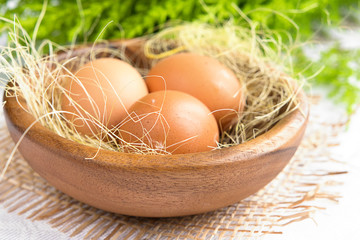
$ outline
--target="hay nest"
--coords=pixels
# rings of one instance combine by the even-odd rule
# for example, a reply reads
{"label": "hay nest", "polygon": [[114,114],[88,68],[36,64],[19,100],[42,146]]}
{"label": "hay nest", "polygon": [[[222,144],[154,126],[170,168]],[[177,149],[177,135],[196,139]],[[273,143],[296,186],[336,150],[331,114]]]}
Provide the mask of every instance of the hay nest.
{"label": "hay nest", "polygon": [[[116,129],[108,129],[92,116],[88,115],[90,121],[101,127],[101,134],[89,137],[78,133],[69,121],[64,118],[61,108],[61,94],[67,93],[64,87],[67,78],[78,81],[73,73],[75,69],[88,62],[104,55],[118,58],[130,63],[144,76],[151,67],[160,59],[182,51],[192,52],[217,59],[235,73],[243,87],[246,98],[246,103],[243,112],[239,113],[239,121],[227,131],[222,132],[218,148],[230,147],[250,140],[264,133],[280,120],[297,108],[296,95],[293,78],[286,74],[290,70],[286,68],[287,50],[270,34],[259,34],[252,28],[245,28],[228,23],[220,27],[193,23],[169,27],[159,33],[144,37],[144,43],[140,48],[147,59],[147,64],[129,59],[125,53],[125,47],[113,49],[106,42],[89,48],[80,55],[74,56],[74,46],[63,48],[50,42],[45,42],[38,46],[32,38],[17,24],[15,30],[9,33],[10,38],[9,45],[1,48],[2,55],[0,60],[1,70],[4,75],[3,80],[12,84],[6,84],[5,91],[15,97],[25,99],[27,106],[22,106],[41,124],[55,133],[70,140],[98,148],[116,151],[124,151],[116,133]],[[152,148],[137,153],[144,154],[160,154]],[[60,59],[57,53],[60,49],[62,53]],[[44,54],[45,49],[48,54]]]}

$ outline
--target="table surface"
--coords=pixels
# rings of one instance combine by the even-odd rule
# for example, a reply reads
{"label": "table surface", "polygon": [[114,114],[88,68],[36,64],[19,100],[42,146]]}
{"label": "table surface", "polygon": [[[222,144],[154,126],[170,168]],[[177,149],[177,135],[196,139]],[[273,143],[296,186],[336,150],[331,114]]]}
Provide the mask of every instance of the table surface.
{"label": "table surface", "polygon": [[343,182],[343,185],[338,186],[336,190],[341,197],[338,204],[331,202],[325,203],[326,210],[318,210],[312,219],[307,219],[303,221],[291,224],[282,229],[283,235],[273,237],[269,235],[264,239],[290,239],[294,240],[307,239],[318,239],[337,240],[344,239],[351,240],[360,239],[359,217],[360,211],[360,206],[359,202],[360,196],[360,190],[359,186],[360,180],[360,150],[359,146],[360,120],[360,110],[353,117],[348,129],[339,136],[340,145],[333,150],[334,157],[340,161],[344,162],[339,170],[344,170],[349,172],[347,174],[335,176],[331,179]]}
{"label": "table surface", "polygon": [[[358,135],[360,132],[360,110],[353,117],[347,130],[338,137],[341,144],[333,149],[334,157],[344,162],[339,170],[349,171],[347,174],[334,176],[332,180],[338,180],[344,183],[336,189],[341,197],[338,203],[328,202],[322,203],[326,210],[320,210],[316,212],[312,219],[307,219],[303,221],[290,224],[282,228],[283,235],[265,235],[263,239],[295,239],[326,239],[330,240],[341,239],[360,239],[360,231],[358,218],[360,211],[360,206],[359,202],[360,196],[360,189],[358,185],[360,182],[360,156]],[[34,222],[26,219],[24,216],[20,216],[14,213],[8,213],[0,204],[0,239],[68,239],[70,238],[58,230],[50,227],[46,222],[38,221]],[[316,113],[325,117],[337,116],[337,111],[331,111],[332,105],[325,103],[326,107],[319,107],[314,110],[322,109],[323,113]]]}

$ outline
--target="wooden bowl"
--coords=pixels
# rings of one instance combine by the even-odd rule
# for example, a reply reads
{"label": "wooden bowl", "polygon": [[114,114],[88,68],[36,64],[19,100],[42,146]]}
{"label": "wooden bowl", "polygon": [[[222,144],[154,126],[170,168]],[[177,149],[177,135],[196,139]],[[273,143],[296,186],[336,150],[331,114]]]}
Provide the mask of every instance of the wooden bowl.
{"label": "wooden bowl", "polygon": [[[304,94],[301,90],[297,97],[300,103],[299,108],[280,121],[268,132],[248,142],[232,147],[212,151],[188,154],[152,156],[148,155],[138,155],[97,149],[77,143],[61,137],[37,123],[27,132],[19,147],[19,151],[33,169],[55,187],[76,199],[90,205],[107,211],[134,216],[157,217],[166,217],[196,214],[214,210],[237,202],[256,192],[262,188],[278,175],[294,154],[302,138],[308,120],[308,104]],[[4,107],[6,122],[11,136],[16,143],[28,128],[35,121],[34,117],[22,109],[15,98],[4,96],[6,103]],[[93,159],[87,158],[97,156]]]}

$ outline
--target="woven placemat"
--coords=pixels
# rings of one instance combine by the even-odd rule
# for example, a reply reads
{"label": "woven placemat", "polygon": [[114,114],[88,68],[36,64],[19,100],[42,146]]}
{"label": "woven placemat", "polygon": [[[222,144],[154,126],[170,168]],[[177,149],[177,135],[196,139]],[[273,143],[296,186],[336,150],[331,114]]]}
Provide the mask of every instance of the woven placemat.
{"label": "woven placemat", "polygon": [[[19,153],[15,153],[3,179],[0,183],[0,202],[10,212],[15,212],[34,221],[44,221],[60,231],[67,233],[69,237],[101,239],[249,239],[258,238],[266,234],[281,234],[283,227],[291,223],[309,218],[317,211],[325,209],[319,200],[324,199],[336,202],[340,196],[334,192],[334,186],[342,183],[334,180],[333,175],[347,173],[337,169],[342,169],[341,164],[331,156],[331,148],[337,145],[337,136],[344,128],[344,121],[330,122],[325,121],[311,114],[307,130],[301,145],[289,164],[271,183],[255,194],[240,202],[213,212],[198,215],[175,218],[144,218],[125,216],[106,212],[92,207],[77,201],[52,187],[47,182],[31,169]],[[0,131],[0,169],[3,169],[14,146],[7,129],[1,112]],[[312,98],[313,105],[316,98]]]}

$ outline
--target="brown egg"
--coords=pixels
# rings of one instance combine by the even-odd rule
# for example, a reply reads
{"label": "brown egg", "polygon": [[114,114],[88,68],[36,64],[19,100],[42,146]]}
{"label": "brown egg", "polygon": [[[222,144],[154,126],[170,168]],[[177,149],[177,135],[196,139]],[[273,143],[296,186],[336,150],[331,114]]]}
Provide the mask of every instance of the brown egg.
{"label": "brown egg", "polygon": [[[131,152],[139,150],[143,150],[144,145],[153,148],[157,152],[168,152],[176,154],[208,151],[217,146],[219,135],[217,123],[210,111],[203,103],[191,95],[177,91],[158,91],[149,94],[132,105],[129,110],[131,114],[119,129],[119,135],[126,143],[123,145],[126,151]],[[127,143],[131,143],[131,147],[127,147]]]}
{"label": "brown egg", "polygon": [[107,128],[111,128],[123,120],[127,115],[127,109],[136,101],[146,95],[148,91],[145,83],[141,76],[134,67],[127,63],[118,59],[112,58],[101,58],[90,62],[81,67],[74,75],[79,80],[69,79],[66,87],[67,93],[62,95],[62,110],[70,112],[63,114],[66,118],[74,123],[77,131],[90,136],[99,133],[100,127],[89,120],[84,120],[89,118],[88,114],[95,118],[99,124],[104,124]]}
{"label": "brown egg", "polygon": [[171,56],[160,61],[150,70],[146,79],[146,83],[150,92],[158,91],[166,89],[169,90],[176,90],[188,93],[202,101],[213,113],[215,117],[222,127],[227,127],[236,115],[235,112],[241,112],[244,106],[245,100],[239,80],[232,71],[217,60],[210,57],[189,53],[182,53]]}

